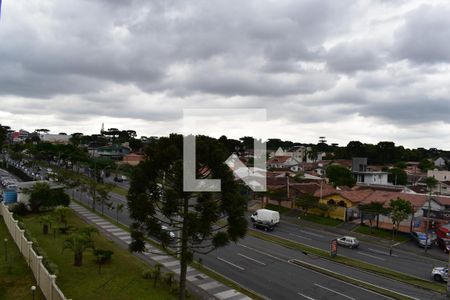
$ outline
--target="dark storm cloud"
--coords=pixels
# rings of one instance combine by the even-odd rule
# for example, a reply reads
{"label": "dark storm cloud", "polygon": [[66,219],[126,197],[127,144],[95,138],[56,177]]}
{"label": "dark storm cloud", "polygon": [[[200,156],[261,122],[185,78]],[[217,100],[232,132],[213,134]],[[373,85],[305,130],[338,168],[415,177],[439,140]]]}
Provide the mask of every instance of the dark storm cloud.
{"label": "dark storm cloud", "polygon": [[421,63],[427,63],[450,62],[450,9],[448,6],[438,5],[434,6],[426,5],[422,5],[405,16],[405,23],[395,32],[396,44],[395,53],[399,59],[408,59],[414,62]]}
{"label": "dark storm cloud", "polygon": [[362,70],[375,70],[381,67],[385,64],[380,56],[380,48],[378,48],[369,41],[359,41],[357,42],[347,42],[341,43],[330,49],[327,54],[327,64],[330,69],[338,72],[349,73]]}
{"label": "dark storm cloud", "polygon": [[101,0],[70,0],[64,1],[14,0],[4,7],[0,28],[0,101],[3,112],[47,114],[67,120],[101,116],[172,122],[180,117],[182,107],[264,107],[274,118],[286,120],[287,124],[316,123],[329,123],[330,128],[339,122],[345,122],[352,116],[373,117],[394,125],[441,121],[448,124],[450,79],[448,74],[450,59],[450,7],[446,2],[436,5],[422,5],[426,0],[404,1],[337,1],[333,0],[249,1]]}

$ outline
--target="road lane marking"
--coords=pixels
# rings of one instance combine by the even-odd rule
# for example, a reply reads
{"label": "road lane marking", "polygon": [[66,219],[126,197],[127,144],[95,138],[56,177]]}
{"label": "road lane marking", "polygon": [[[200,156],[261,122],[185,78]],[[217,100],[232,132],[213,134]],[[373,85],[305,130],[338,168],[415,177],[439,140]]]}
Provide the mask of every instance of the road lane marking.
{"label": "road lane marking", "polygon": [[310,297],[302,293],[298,292],[298,296],[299,295],[309,300],[315,300],[315,298]]}
{"label": "road lane marking", "polygon": [[252,250],[263,255],[265,255],[272,258],[282,262],[287,262],[287,260],[280,258],[264,252],[251,247],[245,245],[240,243],[238,243],[239,246]]}
{"label": "road lane marking", "polygon": [[237,255],[243,257],[247,259],[255,262],[262,265],[266,265],[265,263],[253,258],[252,258],[240,253],[237,253]]}
{"label": "road lane marking", "polygon": [[297,230],[300,232],[313,236],[321,238],[324,238],[324,236],[319,234],[313,233],[307,231],[301,230]]}
{"label": "road lane marking", "polygon": [[336,294],[341,296],[352,300],[356,300],[356,299],[344,294],[339,292],[323,286],[319,284],[315,283],[314,284],[314,285],[321,288],[329,291]]}
{"label": "road lane marking", "polygon": [[[388,254],[390,253],[379,250],[371,248],[366,248],[369,250],[372,252],[373,252],[385,255],[390,255]],[[394,254],[393,254],[389,256],[398,257],[398,255]]]}
{"label": "road lane marking", "polygon": [[242,267],[235,264],[224,259],[220,257],[217,257],[217,259],[230,265],[243,271],[246,269]]}
{"label": "road lane marking", "polygon": [[302,236],[300,235],[295,234],[291,233],[289,233],[289,235],[297,237],[308,240],[313,240],[311,238]]}
{"label": "road lane marking", "polygon": [[[393,299],[392,298],[384,295],[372,290],[365,288],[361,286],[350,283],[342,279],[337,278],[328,274],[325,274],[319,271],[296,264],[292,261],[299,260],[297,259],[291,259],[287,261],[290,264],[308,271],[311,271],[322,276],[323,276],[352,287],[363,290],[368,293],[373,294],[375,294],[383,298],[389,299]],[[404,296],[407,298],[411,298],[415,300],[420,300],[418,299],[410,296],[390,289],[381,287],[377,285],[369,283],[365,281],[360,280],[353,277],[348,276],[341,273],[336,273],[345,277],[352,278],[355,280],[377,288],[384,289]],[[323,269],[322,267],[315,266],[318,267],[316,268]],[[312,264],[307,263],[303,261],[305,263],[310,265]]]}
{"label": "road lane marking", "polygon": [[364,253],[360,251],[356,252],[361,255],[362,255],[376,259],[384,261],[386,260],[383,258],[378,257],[370,254]]}

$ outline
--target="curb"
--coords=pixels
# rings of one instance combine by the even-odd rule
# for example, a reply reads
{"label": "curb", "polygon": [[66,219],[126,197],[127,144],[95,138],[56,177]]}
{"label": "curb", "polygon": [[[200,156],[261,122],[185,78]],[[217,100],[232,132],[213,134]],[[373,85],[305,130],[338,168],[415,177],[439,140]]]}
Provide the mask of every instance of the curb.
{"label": "curb", "polygon": [[295,259],[289,260],[289,262],[298,266],[312,270],[334,278],[348,283],[371,291],[393,299],[403,300],[418,299],[395,291],[389,290],[385,288],[357,279],[349,277],[345,275],[336,273],[317,266],[312,265],[308,263]]}
{"label": "curb", "polygon": [[[355,266],[342,261],[336,260],[331,258],[325,250],[311,246],[305,245],[298,242],[294,241],[281,237],[253,230],[249,230],[249,235],[253,236],[253,237],[265,240],[269,237],[270,241],[283,247],[289,248],[298,251],[303,251],[294,247],[295,246],[303,247],[305,252],[309,251],[312,254],[318,257],[325,259],[350,267],[355,268]],[[438,293],[442,293],[443,291],[436,288],[426,287],[419,284],[413,283],[408,282],[406,279],[402,280],[394,278],[395,273],[396,274],[409,277],[412,280],[418,280],[425,283],[434,283],[421,278],[404,273],[385,268],[365,262],[360,261],[356,259],[341,255],[340,257],[351,261],[355,263],[363,263],[368,266],[373,267],[385,271],[385,273],[370,269],[360,267],[360,270],[370,273],[375,275],[382,276],[417,287],[423,289],[433,291]],[[293,245],[292,247],[283,243],[282,241],[290,243]]]}

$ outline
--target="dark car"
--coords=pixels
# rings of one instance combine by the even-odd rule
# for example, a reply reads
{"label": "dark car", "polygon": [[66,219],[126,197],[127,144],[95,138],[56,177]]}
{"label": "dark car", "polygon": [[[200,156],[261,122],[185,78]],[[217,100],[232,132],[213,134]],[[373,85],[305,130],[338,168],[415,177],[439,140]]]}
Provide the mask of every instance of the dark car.
{"label": "dark car", "polygon": [[116,175],[114,178],[115,183],[116,182],[123,182],[123,178],[120,176],[117,177]]}
{"label": "dark car", "polygon": [[436,246],[444,251],[444,253],[448,253],[450,250],[450,239],[447,239],[437,238],[435,241]]}
{"label": "dark car", "polygon": [[433,243],[430,235],[428,236],[428,240],[426,234],[422,232],[413,231],[411,234],[412,237],[415,241],[420,247],[425,247],[429,248],[431,247]]}
{"label": "dark car", "polygon": [[270,222],[268,222],[256,220],[256,221],[253,222],[253,227],[259,229],[261,229],[267,231],[273,231],[275,226],[274,223]]}

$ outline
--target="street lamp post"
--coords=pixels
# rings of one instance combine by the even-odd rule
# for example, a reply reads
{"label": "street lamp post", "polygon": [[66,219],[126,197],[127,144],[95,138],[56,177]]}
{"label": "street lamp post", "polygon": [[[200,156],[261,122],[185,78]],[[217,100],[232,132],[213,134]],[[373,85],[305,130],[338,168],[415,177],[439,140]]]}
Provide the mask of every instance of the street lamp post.
{"label": "street lamp post", "polygon": [[32,285],[34,286],[31,286],[32,295],[32,299],[35,300],[35,294],[36,286]]}
{"label": "street lamp post", "polygon": [[8,239],[6,238],[4,238],[4,247],[5,257],[5,261],[6,263],[8,259],[7,256],[7,245]]}

